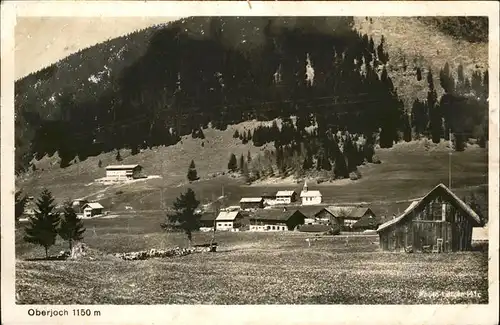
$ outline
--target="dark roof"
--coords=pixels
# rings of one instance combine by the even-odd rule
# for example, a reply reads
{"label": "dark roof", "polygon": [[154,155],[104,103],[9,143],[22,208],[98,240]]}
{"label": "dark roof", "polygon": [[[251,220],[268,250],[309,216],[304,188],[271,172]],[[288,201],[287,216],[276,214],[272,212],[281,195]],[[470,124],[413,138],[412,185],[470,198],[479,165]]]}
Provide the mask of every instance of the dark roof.
{"label": "dark roof", "polygon": [[353,223],[352,228],[361,228],[374,227],[378,227],[381,223],[382,225],[382,219],[378,217],[369,215],[365,215],[367,216],[364,216],[360,219],[354,224]]}
{"label": "dark roof", "polygon": [[214,221],[216,219],[217,215],[216,216],[215,212],[206,212],[202,214],[200,218],[201,221]]}
{"label": "dark roof", "polygon": [[295,211],[291,211],[287,210],[288,211],[283,211],[283,209],[267,209],[259,211],[258,211],[250,215],[250,219],[253,220],[264,220],[283,221],[287,221]]}
{"label": "dark roof", "polygon": [[379,232],[390,227],[399,223],[404,219],[411,215],[414,210],[420,209],[424,206],[434,197],[440,194],[444,200],[445,198],[455,208],[463,213],[467,217],[477,226],[482,226],[483,224],[479,216],[464,202],[443,184],[439,184],[426,195],[419,201],[414,201],[410,206],[403,214],[396,218],[388,221],[381,225],[376,231]]}
{"label": "dark roof", "polygon": [[351,211],[348,217],[348,218],[355,219],[361,219],[368,211],[372,211],[370,209],[365,207],[364,208],[358,207],[360,208],[355,208],[352,210]]}
{"label": "dark roof", "polygon": [[328,232],[331,228],[331,227],[327,225],[318,224],[314,224],[310,225],[306,224],[300,226],[299,231],[304,232]]}

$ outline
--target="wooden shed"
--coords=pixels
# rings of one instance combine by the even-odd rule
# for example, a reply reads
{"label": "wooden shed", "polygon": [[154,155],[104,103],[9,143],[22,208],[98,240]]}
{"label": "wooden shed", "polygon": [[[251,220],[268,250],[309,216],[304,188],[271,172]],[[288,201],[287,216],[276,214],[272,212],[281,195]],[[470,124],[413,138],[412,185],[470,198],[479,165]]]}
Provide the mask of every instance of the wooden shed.
{"label": "wooden shed", "polygon": [[386,251],[404,251],[410,249],[414,251],[424,251],[429,250],[441,252],[460,251],[470,250],[472,239],[472,228],[482,226],[482,220],[472,209],[443,184],[440,184],[419,201],[415,201],[406,209],[402,215],[383,224],[377,229],[380,240],[380,247]]}

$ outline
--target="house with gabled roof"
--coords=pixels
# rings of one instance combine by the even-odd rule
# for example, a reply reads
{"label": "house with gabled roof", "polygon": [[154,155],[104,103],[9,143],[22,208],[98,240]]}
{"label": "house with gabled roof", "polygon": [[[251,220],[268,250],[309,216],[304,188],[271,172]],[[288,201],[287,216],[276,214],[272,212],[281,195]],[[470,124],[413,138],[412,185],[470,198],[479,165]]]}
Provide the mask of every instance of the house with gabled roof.
{"label": "house with gabled roof", "polygon": [[242,210],[249,209],[260,209],[264,208],[264,199],[261,197],[248,197],[244,198],[240,198],[240,207]]}
{"label": "house with gabled roof", "polygon": [[136,179],[141,177],[142,166],[138,164],[130,164],[128,165],[110,165],[106,167],[106,180],[111,181],[124,181],[129,180]]}
{"label": "house with gabled roof", "polygon": [[297,193],[293,190],[281,190],[276,192],[275,199],[276,204],[290,204],[296,201],[297,197]]}
{"label": "house with gabled roof", "polygon": [[288,211],[285,207],[285,209],[272,209],[260,210],[252,214],[249,218],[249,231],[291,231],[295,229],[298,225],[304,224],[305,216],[300,210],[292,210]]}
{"label": "house with gabled roof", "polygon": [[215,220],[216,222],[216,230],[229,230],[238,229],[240,228],[243,217],[242,213],[239,211],[220,211]]}
{"label": "house with gabled roof", "polygon": [[470,250],[472,245],[472,228],[483,226],[483,221],[477,213],[448,188],[440,183],[420,200],[414,202],[399,216],[380,225],[377,230],[380,240],[380,246],[383,251],[424,251],[445,252]]}
{"label": "house with gabled roof", "polygon": [[337,224],[344,231],[348,231],[353,230],[353,226],[357,223],[364,217],[368,219],[376,217],[372,210],[366,207],[344,206],[329,206],[322,209],[314,215],[316,219],[322,221],[330,221],[331,224]]}
{"label": "house with gabled roof", "polygon": [[89,218],[104,214],[103,213],[104,208],[100,203],[96,202],[90,202],[85,204],[82,207],[83,213],[83,217],[85,218]]}

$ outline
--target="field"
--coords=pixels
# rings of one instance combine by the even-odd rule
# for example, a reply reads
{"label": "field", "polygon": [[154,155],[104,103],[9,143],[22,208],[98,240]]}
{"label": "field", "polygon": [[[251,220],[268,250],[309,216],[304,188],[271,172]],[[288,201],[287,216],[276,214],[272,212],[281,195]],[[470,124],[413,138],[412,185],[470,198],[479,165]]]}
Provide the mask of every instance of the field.
{"label": "field", "polygon": [[[303,233],[220,233],[216,238],[220,245],[217,253],[200,253],[182,257],[141,261],[123,261],[111,256],[95,254],[95,260],[59,261],[42,261],[16,260],[16,291],[19,295],[17,303],[28,304],[285,304],[385,304],[488,303],[487,251],[444,254],[408,254],[386,253],[379,251],[377,236],[350,237],[346,247],[345,237],[322,237],[308,247]],[[184,237],[180,234],[155,233],[147,235],[108,234],[88,237],[86,241],[93,250],[113,252],[151,248],[170,247],[184,244]],[[40,249],[16,251],[25,258],[44,255]],[[210,235],[201,233],[194,236],[195,243],[206,242]]]}
{"label": "field", "polygon": [[[47,186],[58,199],[85,195],[96,198],[101,195],[100,200],[111,217],[86,220],[85,242],[90,249],[91,257],[73,261],[42,261],[43,249],[22,242],[22,227],[16,230],[16,290],[19,304],[230,304],[391,304],[488,303],[488,255],[485,249],[471,252],[443,254],[410,254],[386,253],[379,250],[378,236],[350,237],[347,246],[345,236],[321,237],[308,248],[304,233],[217,233],[218,252],[193,254],[189,256],[141,261],[122,261],[109,254],[152,249],[164,249],[187,244],[183,234],[162,232],[159,224],[166,219],[159,200],[162,196],[167,207],[187,187],[193,188],[202,204],[220,195],[223,186],[227,204],[236,204],[241,196],[252,196],[281,189],[300,189],[302,184],[282,182],[246,186],[239,180],[227,176],[209,177],[209,173],[223,170],[226,159],[222,154],[210,160],[209,151],[194,150],[197,140],[183,139],[183,146],[148,150],[136,156],[126,156],[124,163],[140,161],[151,174],[164,177],[118,187],[84,186],[95,178],[103,176],[97,167],[97,160],[102,159],[105,164],[113,162],[112,154],[104,154],[81,163],[82,173],[75,173],[76,165],[63,170],[52,167],[30,179],[20,181],[24,188],[36,194],[42,186]],[[365,203],[378,215],[389,216],[404,210],[411,200],[424,195],[440,182],[448,185],[449,151],[439,146],[424,149],[420,143],[400,144],[389,150],[376,150],[383,164],[361,166],[363,176],[360,180],[320,184],[310,181],[310,188],[322,190],[325,204]],[[469,147],[466,151],[452,154],[452,189],[461,196],[481,188],[487,190],[487,150]],[[195,159],[201,180],[188,185],[184,180],[185,169],[178,158]],[[219,134],[222,143],[230,144],[225,153],[233,151],[244,153],[249,148],[237,143],[225,142],[224,137],[231,138],[232,130]],[[212,235],[204,233],[195,233],[194,243],[206,243]],[[59,242],[49,250],[53,254],[65,249],[65,243]],[[125,205],[133,206],[135,211],[124,211]]]}

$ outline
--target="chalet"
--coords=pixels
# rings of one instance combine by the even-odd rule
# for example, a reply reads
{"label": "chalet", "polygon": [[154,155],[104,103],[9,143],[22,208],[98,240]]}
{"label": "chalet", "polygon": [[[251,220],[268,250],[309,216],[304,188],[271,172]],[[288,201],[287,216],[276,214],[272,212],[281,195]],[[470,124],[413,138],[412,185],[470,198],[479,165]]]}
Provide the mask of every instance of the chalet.
{"label": "chalet", "polygon": [[240,201],[240,208],[243,209],[260,209],[264,208],[264,199],[261,197],[251,197],[249,198],[242,198]]}
{"label": "chalet", "polygon": [[275,205],[276,203],[276,195],[267,193],[265,193],[260,197],[262,197],[264,201],[264,205]]}
{"label": "chalet", "polygon": [[369,213],[364,215],[357,221],[351,227],[353,231],[358,231],[375,230],[383,223],[381,218],[374,215],[374,214]]}
{"label": "chalet", "polygon": [[386,251],[422,251],[445,252],[470,250],[472,239],[472,229],[483,225],[482,218],[443,184],[439,184],[419,201],[414,202],[398,217],[384,223],[376,230],[379,235],[381,248]]}
{"label": "chalet", "polygon": [[268,210],[262,210],[250,216],[249,221],[250,222],[249,229],[251,231],[289,231],[295,230],[298,225],[304,224],[305,215],[299,210],[292,211],[288,211],[285,209],[270,209]]}
{"label": "chalet", "polygon": [[90,218],[98,215],[102,215],[104,207],[99,203],[97,202],[90,202],[85,204],[82,208],[83,212],[83,217],[86,218]]}
{"label": "chalet", "polygon": [[276,196],[275,194],[276,200],[275,198],[276,204],[290,204],[296,201],[297,195],[297,194],[295,191],[291,190],[287,190],[283,191],[277,191]]}
{"label": "chalet", "polygon": [[342,230],[352,230],[353,225],[360,221],[364,217],[370,219],[370,216],[375,219],[375,214],[368,208],[357,207],[347,206],[328,206],[319,211],[314,217],[318,220],[329,220],[331,224],[336,224],[340,226]]}
{"label": "chalet", "polygon": [[88,200],[84,199],[76,199],[72,201],[72,206],[76,213],[83,213],[83,206],[89,202]]}
{"label": "chalet", "polygon": [[136,164],[131,165],[110,165],[106,167],[106,180],[117,181],[122,181],[136,179],[141,177],[142,166]]}
{"label": "chalet", "polygon": [[228,230],[239,229],[241,225],[241,222],[243,218],[243,215],[238,211],[227,212],[225,211],[221,211],[217,216],[215,220],[216,220],[216,230]]}
{"label": "chalet", "polygon": [[308,188],[307,183],[306,181],[304,184],[303,190],[301,192],[300,197],[302,201],[302,205],[316,205],[321,204],[322,200],[322,196],[320,192],[316,190],[312,191],[311,192]]}
{"label": "chalet", "polygon": [[205,228],[213,228],[215,225],[215,221],[217,217],[217,214],[214,212],[203,212],[200,218],[200,227]]}

